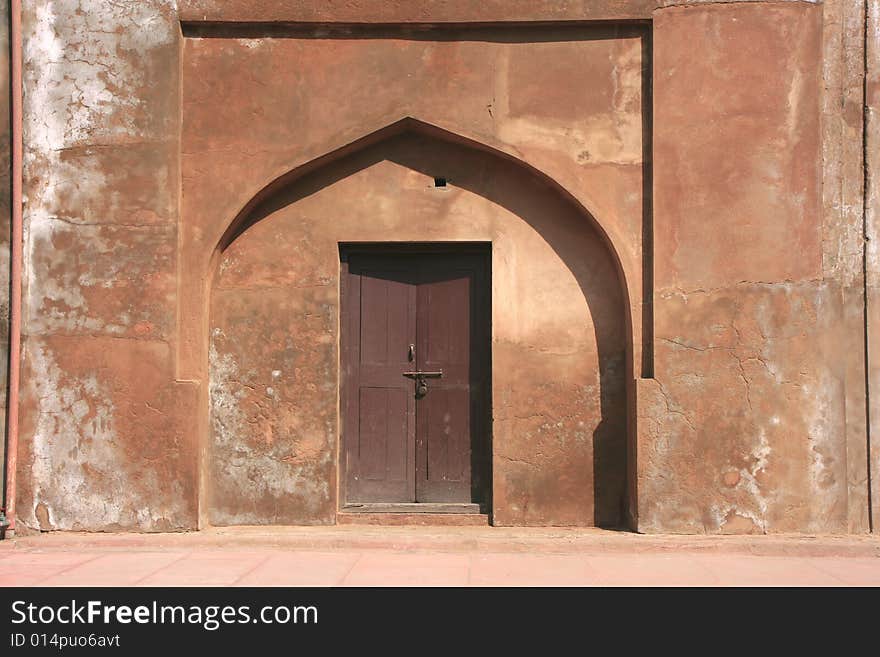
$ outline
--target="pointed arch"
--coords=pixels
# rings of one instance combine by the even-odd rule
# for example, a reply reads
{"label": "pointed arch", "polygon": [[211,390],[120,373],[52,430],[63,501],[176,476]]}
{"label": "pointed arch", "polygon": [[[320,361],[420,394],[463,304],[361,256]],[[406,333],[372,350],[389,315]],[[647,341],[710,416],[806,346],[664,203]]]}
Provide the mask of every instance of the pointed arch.
{"label": "pointed arch", "polygon": [[[443,152],[447,162],[475,157],[527,186],[537,183],[553,204],[567,206],[572,217],[581,217],[595,234],[594,240],[599,250],[604,250],[609,264],[607,281],[612,285],[615,271],[623,310],[618,335],[625,336],[627,369],[632,372],[633,352],[632,301],[622,258],[609,232],[586,206],[553,178],[502,146],[487,144],[411,117],[405,117],[301,164],[276,177],[261,188],[244,204],[217,240],[207,281],[208,287],[212,286],[225,250],[254,225],[280,210],[335,183],[351,176],[382,160],[388,160],[431,176],[430,153]],[[529,223],[528,214],[544,213],[540,206],[518,207],[505,202],[491,187],[468,186],[464,182],[461,187],[475,193],[523,218]],[[548,222],[550,229],[546,234],[539,231],[564,262],[570,263],[584,255]],[[424,145],[425,161],[414,155],[402,160],[396,153],[396,145],[404,140],[415,140]],[[591,296],[587,294],[584,280],[578,279],[586,298],[596,298],[595,287]],[[627,467],[627,476],[634,476],[631,462]],[[624,427],[630,422],[623,417]],[[611,320],[604,320],[607,328]]]}
{"label": "pointed arch", "polygon": [[301,179],[339,161],[394,137],[409,133],[420,135],[489,154],[502,160],[513,163],[554,190],[569,203],[573,205],[588,220],[604,239],[616,263],[627,301],[629,297],[627,281],[619,246],[606,228],[586,206],[555,179],[506,149],[500,145],[492,145],[476,140],[412,117],[407,116],[366,134],[360,138],[331,150],[289,170],[266,184],[249,199],[228,225],[220,237],[215,248],[215,253],[221,253],[248,227],[279,207],[272,202],[278,193]]}
{"label": "pointed arch", "polygon": [[[366,150],[403,135],[417,135],[488,155],[515,166],[533,179],[544,184],[580,214],[601,237],[615,265],[625,304],[629,363],[634,374],[642,369],[636,364],[644,358],[641,352],[653,349],[651,344],[642,344],[645,319],[638,310],[643,304],[643,296],[651,292],[633,283],[640,283],[643,276],[623,254],[631,252],[621,236],[555,178],[533,165],[505,144],[482,141],[472,136],[467,136],[411,116],[404,116],[369,132],[351,141],[330,149],[290,169],[268,182],[248,199],[220,235],[210,256],[208,268],[209,282],[216,271],[222,252],[249,227],[286,204],[284,191],[307,179],[355,157]],[[355,173],[358,167],[348,168],[348,175]]]}

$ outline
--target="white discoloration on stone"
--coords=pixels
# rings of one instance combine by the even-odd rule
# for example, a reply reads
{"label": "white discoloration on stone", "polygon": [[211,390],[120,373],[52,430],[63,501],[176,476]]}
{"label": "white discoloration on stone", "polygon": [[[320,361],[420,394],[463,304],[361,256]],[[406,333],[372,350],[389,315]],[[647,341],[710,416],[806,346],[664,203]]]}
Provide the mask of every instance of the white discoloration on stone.
{"label": "white discoloration on stone", "polygon": [[511,59],[507,53],[502,53],[498,59],[495,95],[498,113],[496,124],[500,140],[520,147],[567,152],[573,160],[581,164],[593,163],[638,164],[642,163],[641,72],[641,48],[638,39],[633,39],[629,48],[620,55],[615,69],[613,83],[615,88],[613,112],[592,115],[577,122],[554,119],[548,116],[510,116],[510,75]]}
{"label": "white discoloration on stone", "polygon": [[[44,248],[53,231],[58,212],[63,208],[65,221],[72,224],[108,221],[107,217],[83,216],[82,201],[106,195],[107,178],[98,156],[79,157],[73,162],[64,159],[65,151],[92,144],[133,143],[159,139],[151,124],[156,123],[142,118],[137,110],[145,102],[143,88],[150,83],[149,55],[157,49],[172,47],[177,37],[174,20],[175,0],[110,3],[100,0],[52,0],[32,4],[23,37],[24,83],[25,202],[27,294],[27,317],[33,318],[45,298],[65,302],[70,308],[83,309],[84,301],[74,285],[65,285],[49,276],[33,276],[34,251]],[[87,319],[79,329],[119,333],[122,328]]]}
{"label": "white discoloration on stone", "polygon": [[801,110],[800,102],[803,97],[803,93],[801,88],[803,84],[803,78],[799,69],[795,66],[793,66],[794,73],[790,81],[789,92],[787,97],[788,111],[788,115],[786,121],[788,143],[794,143],[800,122]]}
{"label": "white discoloration on stone", "polygon": [[[770,531],[767,518],[771,500],[762,490],[759,478],[766,470],[772,450],[766,434],[763,430],[759,430],[757,443],[748,456],[751,462],[749,466],[738,469],[739,480],[733,490],[737,497],[735,501],[713,503],[710,508],[710,515],[714,523],[704,529],[712,533],[722,531],[734,516],[750,520],[756,529],[764,533]],[[744,494],[745,499],[739,498]]]}
{"label": "white discoloration on stone", "polygon": [[103,0],[54,0],[34,4],[34,21],[24,43],[24,56],[28,105],[40,111],[25,112],[26,142],[31,153],[38,151],[47,152],[94,140],[99,136],[132,138],[142,131],[132,123],[127,123],[120,113],[120,123],[107,118],[140,103],[140,95],[131,92],[145,83],[145,72],[136,57],[172,42],[176,38],[171,14],[177,3],[172,0],[153,0],[145,2],[109,3]]}
{"label": "white discoloration on stone", "polygon": [[235,41],[240,45],[251,50],[263,48],[262,47],[267,44],[267,40],[258,38],[240,38]]}
{"label": "white discoloration on stone", "polygon": [[803,405],[805,413],[808,435],[809,486],[813,510],[809,529],[816,530],[827,527],[834,514],[840,499],[845,499],[846,491],[846,480],[842,473],[842,468],[845,464],[840,454],[839,428],[843,426],[842,384],[826,371],[820,371],[816,373],[819,382],[814,386],[804,386],[804,398],[810,401]]}
{"label": "white discoloration on stone", "polygon": [[[65,332],[100,332],[112,335],[125,334],[131,318],[126,312],[119,312],[115,317],[109,318],[98,313],[90,312],[84,292],[93,287],[109,288],[122,277],[121,270],[126,264],[122,262],[116,263],[116,268],[100,271],[100,281],[91,273],[80,273],[76,265],[89,258],[80,253],[73,254],[63,268],[57,260],[63,252],[54,245],[55,237],[70,238],[73,228],[67,223],[50,218],[42,219],[32,218],[27,227],[26,252],[25,260],[28,283],[23,301],[27,326],[31,334],[46,332],[47,327],[60,329]],[[93,227],[87,227],[78,230],[89,230],[89,248],[91,254],[112,251],[112,245],[107,243]]]}
{"label": "white discoloration on stone", "polygon": [[[243,389],[229,390],[228,385],[237,378],[238,368],[231,354],[220,355],[217,350],[212,339],[209,354],[209,361],[211,373],[209,391],[212,407],[212,418],[215,432],[221,440],[226,440],[226,437],[237,432],[241,433],[245,428],[245,422],[239,407],[240,400],[244,395]],[[221,329],[215,328],[212,333],[215,337],[223,335]]]}
{"label": "white discoloration on stone", "polygon": [[[26,356],[34,373],[32,383],[39,405],[32,441],[33,460],[30,467],[33,490],[33,508],[21,510],[23,523],[44,529],[73,530],[94,527],[125,527],[146,531],[153,530],[164,521],[184,514],[182,507],[159,511],[148,506],[149,500],[132,500],[123,493],[133,488],[128,468],[122,467],[130,459],[119,443],[123,440],[116,432],[111,391],[93,374],[78,378],[71,377],[61,370],[48,347],[36,339],[28,342]],[[147,490],[160,490],[163,486],[153,470],[137,470],[138,484]],[[50,527],[41,526],[35,509],[42,504],[47,511]],[[181,500],[183,494],[179,484],[172,483],[171,498]],[[106,494],[112,490],[119,494]]]}
{"label": "white discoloration on stone", "polygon": [[750,455],[753,461],[750,467],[746,469],[741,469],[741,484],[748,493],[754,505],[753,509],[743,510],[741,505],[737,507],[737,513],[752,520],[765,534],[768,528],[766,518],[768,507],[768,501],[762,492],[758,478],[766,469],[771,449],[765,434],[762,430],[759,436],[758,444],[752,451]]}
{"label": "white discoloration on stone", "polygon": [[819,493],[820,489],[827,486],[826,472],[823,465],[824,461],[821,453],[822,447],[827,441],[827,436],[829,425],[829,402],[832,401],[825,386],[821,385],[816,388],[804,385],[804,392],[810,394],[814,403],[810,413],[808,426],[811,462],[810,476],[811,486],[815,493]]}
{"label": "white discoloration on stone", "polygon": [[[292,457],[279,456],[280,452],[253,449],[249,440],[259,435],[270,447],[276,440],[271,423],[264,423],[262,428],[250,422],[243,408],[250,386],[243,378],[239,365],[231,353],[221,353],[216,343],[226,337],[222,329],[216,327],[211,331],[212,337],[209,349],[211,420],[214,447],[215,473],[232,480],[237,490],[246,491],[251,501],[274,498],[280,505],[285,498],[296,497],[299,503],[317,513],[330,496],[329,481],[322,477],[315,477],[314,471],[326,465],[333,456],[327,449],[315,460],[310,462],[297,462],[295,445],[280,446],[282,450],[292,451]],[[215,509],[215,521],[221,524],[252,524],[255,518],[247,509],[247,504],[238,504],[241,512],[229,514]],[[265,392],[275,401],[279,401],[278,391],[270,387]],[[333,435],[333,427],[327,427],[328,435]],[[285,510],[279,507],[279,514]]]}
{"label": "white discoloration on stone", "polygon": [[[108,2],[104,0],[48,0],[24,5],[23,27],[24,141],[24,293],[23,332],[28,335],[58,332],[118,334],[125,332],[131,309],[121,308],[114,317],[88,312],[88,288],[99,286],[107,290],[121,276],[111,265],[88,271],[93,253],[109,253],[112,245],[104,244],[99,230],[76,225],[115,222],[119,190],[109,189],[105,147],[162,141],[172,134],[173,117],[163,115],[169,99],[151,100],[147,91],[159,75],[166,77],[175,73],[158,69],[155,52],[177,47],[176,0],[141,0],[137,2]],[[176,525],[187,514],[181,482],[159,480],[155,470],[130,465],[132,459],[114,425],[114,403],[120,399],[99,370],[88,376],[72,376],[57,363],[47,344],[32,336],[24,348],[31,377],[23,382],[34,396],[32,447],[34,459],[29,483],[34,509],[21,509],[23,523],[38,527],[36,508],[54,529],[124,528],[146,530]],[[95,249],[88,255],[52,243],[63,234],[69,245],[86,242]],[[175,500],[170,503],[133,495],[136,490],[161,490]],[[135,223],[153,211],[145,207],[140,214],[121,220]],[[157,181],[166,174],[156,171]]]}
{"label": "white discoloration on stone", "polygon": [[52,243],[56,225],[53,221],[30,221],[27,227],[27,256],[25,260],[27,265],[26,280],[31,283],[27,288],[27,295],[24,304],[27,311],[26,316],[35,317],[41,313],[44,299],[63,302],[70,308],[84,308],[85,300],[78,286],[61,286],[60,281],[48,276],[39,276],[36,270],[37,254],[43,254],[52,253],[53,249]]}

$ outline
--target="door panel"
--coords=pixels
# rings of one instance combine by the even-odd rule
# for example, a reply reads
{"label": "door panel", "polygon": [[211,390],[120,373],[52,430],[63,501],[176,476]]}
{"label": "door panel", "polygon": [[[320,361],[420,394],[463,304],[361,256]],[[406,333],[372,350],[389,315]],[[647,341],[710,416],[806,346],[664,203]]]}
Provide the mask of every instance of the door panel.
{"label": "door panel", "polygon": [[[424,273],[419,286],[419,308],[425,308],[417,330],[424,333],[424,345],[422,353],[425,357],[424,365],[444,363],[448,365],[467,366],[469,361],[470,323],[469,310],[473,272],[464,270],[437,271],[443,263],[425,264],[434,271]],[[443,275],[449,276],[451,280],[433,280]]]}
{"label": "door panel", "polygon": [[417,305],[418,360],[421,371],[443,371],[442,379],[427,379],[429,392],[417,402],[416,495],[419,502],[471,502],[470,464],[472,436],[470,393],[471,302],[475,273],[464,256],[423,262],[418,290]]}
{"label": "door panel", "polygon": [[[464,503],[486,501],[488,481],[489,321],[488,258],[483,254],[376,254],[353,254],[348,257],[343,290],[343,350],[342,354],[346,503],[385,502]],[[442,377],[421,379],[428,386],[425,395],[418,394],[418,377],[406,378],[404,372],[442,372]]]}
{"label": "door panel", "polygon": [[[390,365],[399,363],[409,343],[411,327],[407,316],[410,309],[408,299],[413,284],[391,278],[397,272],[372,268],[361,271],[361,312],[366,313],[361,322],[361,365]],[[408,272],[402,272],[400,277],[404,278]]]}
{"label": "door panel", "polygon": [[411,392],[411,383],[400,374],[411,365],[408,361],[409,349],[415,336],[416,292],[415,280],[410,263],[373,257],[359,257],[349,261],[348,287],[351,304],[347,307],[349,334],[356,337],[346,349],[343,372],[348,386],[345,414],[346,426],[351,428],[346,445],[347,501],[368,502],[410,502],[415,498],[414,467],[415,400]]}
{"label": "door panel", "polygon": [[424,485],[418,492],[420,501],[470,501],[469,477],[470,471],[470,419],[469,415],[470,397],[469,391],[463,388],[453,390],[449,385],[442,388],[433,388],[430,393],[431,400],[419,409],[419,417],[425,420],[424,425],[417,435],[424,438],[425,469],[424,476],[425,482],[462,484],[463,490],[459,496],[465,499],[446,500],[426,499],[429,495]]}
{"label": "door panel", "polygon": [[404,389],[367,387],[362,387],[360,391],[360,432],[359,457],[361,478],[372,482],[383,481],[405,483],[408,477],[406,464],[408,455],[407,404],[408,391]]}

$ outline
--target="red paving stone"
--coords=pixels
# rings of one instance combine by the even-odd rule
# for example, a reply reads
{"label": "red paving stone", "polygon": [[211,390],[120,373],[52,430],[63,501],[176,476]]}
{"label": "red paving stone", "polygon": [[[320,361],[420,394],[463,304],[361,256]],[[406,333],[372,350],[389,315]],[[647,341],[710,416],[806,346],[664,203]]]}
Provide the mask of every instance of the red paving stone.
{"label": "red paving stone", "polygon": [[357,561],[341,584],[348,586],[464,586],[469,585],[470,555],[442,553],[430,554],[410,554],[398,552],[384,551],[365,553]]}
{"label": "red paving stone", "polygon": [[230,586],[249,574],[271,558],[272,552],[251,552],[243,553],[230,550],[221,552],[215,551],[200,551],[191,553],[165,567],[158,570],[136,582],[140,586]]}
{"label": "red paving stone", "polygon": [[341,584],[362,554],[341,552],[335,553],[300,551],[291,552],[272,553],[269,559],[235,582],[239,586],[333,586]]}
{"label": "red paving stone", "polygon": [[586,557],[578,555],[562,555],[498,554],[472,556],[470,584],[477,586],[496,586],[500,585],[519,586],[586,586],[597,585],[601,583],[599,575]]}
{"label": "red paving stone", "polygon": [[817,569],[833,576],[845,584],[857,586],[880,586],[880,570],[876,559],[866,558],[836,558],[831,557],[818,560],[814,560],[811,565]]}
{"label": "red paving stone", "polygon": [[3,562],[3,566],[0,570],[0,586],[35,586],[53,576],[58,576],[68,573],[85,564],[98,558],[100,554],[79,551],[63,552],[35,552],[13,553]]}
{"label": "red paving stone", "polygon": [[655,554],[642,555],[638,554],[593,557],[591,563],[599,575],[599,583],[608,586],[713,586],[718,584],[716,576],[707,568],[701,565],[694,555],[688,554],[681,555]]}
{"label": "red paving stone", "polygon": [[[843,586],[845,582],[816,566],[830,557],[815,557],[811,558],[766,556],[760,557],[741,555],[700,555],[696,559],[700,564],[708,569],[717,579],[718,584],[724,586],[797,586],[806,582],[811,586]],[[875,569],[880,570],[880,559],[876,559]]]}
{"label": "red paving stone", "polygon": [[150,575],[166,568],[185,555],[176,552],[140,553],[104,554],[61,573],[52,575],[39,582],[39,586],[129,586],[134,585]]}
{"label": "red paving stone", "polygon": [[359,530],[335,529],[222,532],[211,531],[172,535],[47,535],[0,542],[0,586],[540,586],[880,586],[880,537],[707,537],[649,536],[590,531],[500,531],[494,528],[370,528]]}

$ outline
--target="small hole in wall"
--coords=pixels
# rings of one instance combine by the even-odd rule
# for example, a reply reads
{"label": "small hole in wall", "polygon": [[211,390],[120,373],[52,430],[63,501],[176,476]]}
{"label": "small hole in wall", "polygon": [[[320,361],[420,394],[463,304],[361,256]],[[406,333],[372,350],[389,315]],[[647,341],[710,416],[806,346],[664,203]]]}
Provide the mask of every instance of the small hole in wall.
{"label": "small hole in wall", "polygon": [[435,177],[434,180],[434,185],[439,188],[448,186],[447,185],[447,179],[443,177]]}

